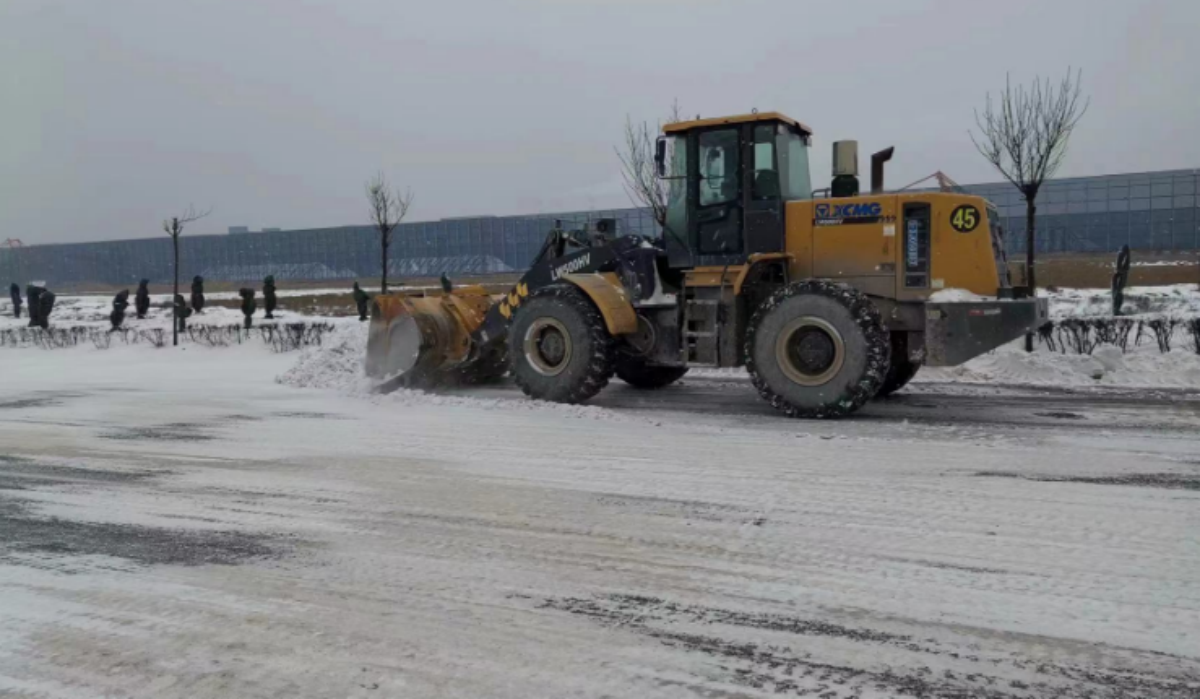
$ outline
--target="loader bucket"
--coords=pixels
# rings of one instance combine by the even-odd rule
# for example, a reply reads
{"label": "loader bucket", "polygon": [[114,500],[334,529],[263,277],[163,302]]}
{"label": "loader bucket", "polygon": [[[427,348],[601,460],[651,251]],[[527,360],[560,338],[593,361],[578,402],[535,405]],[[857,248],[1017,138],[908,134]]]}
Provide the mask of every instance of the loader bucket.
{"label": "loader bucket", "polygon": [[482,289],[468,288],[440,296],[415,296],[396,294],[377,296],[372,305],[367,347],[366,372],[371,379],[381,382],[401,379],[405,385],[425,385],[438,382],[442,375],[472,359],[472,333],[482,322],[493,301]]}

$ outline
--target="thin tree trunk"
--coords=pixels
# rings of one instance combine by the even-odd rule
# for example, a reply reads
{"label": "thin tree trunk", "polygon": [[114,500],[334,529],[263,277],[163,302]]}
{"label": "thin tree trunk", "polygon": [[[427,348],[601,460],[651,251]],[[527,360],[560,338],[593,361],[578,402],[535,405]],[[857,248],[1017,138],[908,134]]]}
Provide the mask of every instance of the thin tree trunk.
{"label": "thin tree trunk", "polygon": [[[1026,280],[1030,297],[1036,299],[1035,250],[1035,218],[1036,210],[1035,197],[1026,194],[1026,221],[1027,239]],[[1027,352],[1033,352],[1034,335],[1028,332],[1025,337],[1025,347]]]}
{"label": "thin tree trunk", "polygon": [[171,301],[172,308],[173,342],[173,346],[178,346],[178,306],[175,300],[179,293],[179,245],[178,234],[171,237],[173,241],[174,265],[174,272],[173,293]]}
{"label": "thin tree trunk", "polygon": [[387,282],[388,244],[385,237],[381,237],[381,258],[382,262],[381,279],[381,293],[386,294],[387,292]]}

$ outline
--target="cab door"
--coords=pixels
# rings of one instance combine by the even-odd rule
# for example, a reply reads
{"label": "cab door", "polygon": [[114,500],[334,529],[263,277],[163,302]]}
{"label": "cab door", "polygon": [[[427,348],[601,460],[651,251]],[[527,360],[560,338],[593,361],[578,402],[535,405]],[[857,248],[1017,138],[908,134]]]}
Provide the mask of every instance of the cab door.
{"label": "cab door", "polygon": [[693,192],[690,198],[695,214],[688,217],[693,223],[693,244],[702,264],[735,263],[745,255],[742,240],[743,213],[742,190],[742,150],[741,128],[738,124],[700,131],[697,135],[695,161],[698,175],[691,182]]}
{"label": "cab door", "polygon": [[744,203],[745,215],[745,252],[747,254],[782,252],[784,248],[783,196],[776,148],[777,132],[781,127],[773,122],[747,124],[745,159]]}

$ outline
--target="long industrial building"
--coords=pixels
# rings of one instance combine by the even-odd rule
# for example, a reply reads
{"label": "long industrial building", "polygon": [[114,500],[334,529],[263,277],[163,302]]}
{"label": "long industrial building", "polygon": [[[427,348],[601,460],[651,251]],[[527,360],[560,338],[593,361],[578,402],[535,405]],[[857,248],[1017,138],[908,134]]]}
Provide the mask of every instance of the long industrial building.
{"label": "long industrial building", "polygon": [[[1046,183],[1038,198],[1038,248],[1040,252],[1111,252],[1128,243],[1135,250],[1200,250],[1200,215],[1196,201],[1200,188],[1200,169],[1062,179]],[[657,236],[657,227],[647,211],[632,209],[519,216],[465,218],[403,224],[396,231],[388,262],[391,277],[477,275],[524,270],[556,219],[572,227],[600,217],[617,218],[621,232]],[[378,236],[368,225],[346,227],[186,236],[181,241],[181,280],[198,274],[212,281],[252,281],[272,273],[279,280],[339,280],[377,277],[380,270]],[[145,278],[162,283],[172,278],[171,242],[164,236],[159,238],[71,244],[0,247],[0,281],[41,280],[53,285],[88,282],[123,285]],[[996,183],[962,187],[995,203],[1001,214],[1009,254],[1023,253],[1025,237],[1024,204],[1012,184]],[[37,231],[4,231],[3,237],[36,240]]]}

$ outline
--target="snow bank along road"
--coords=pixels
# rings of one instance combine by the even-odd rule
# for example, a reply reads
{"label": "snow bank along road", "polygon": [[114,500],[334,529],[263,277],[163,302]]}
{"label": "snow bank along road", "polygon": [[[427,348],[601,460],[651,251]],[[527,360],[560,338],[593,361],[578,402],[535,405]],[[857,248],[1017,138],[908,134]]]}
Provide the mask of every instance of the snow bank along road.
{"label": "snow bank along road", "polygon": [[766,697],[1197,697],[1200,690],[1200,398],[1181,392],[1026,390],[925,383],[841,423],[793,422],[777,417],[736,377],[691,378],[664,393],[645,395],[614,386],[595,407],[568,409],[530,404],[506,388],[447,398],[402,393],[368,399],[274,384],[294,358],[249,345],[241,349],[9,350],[0,368],[0,695],[16,697]]}

